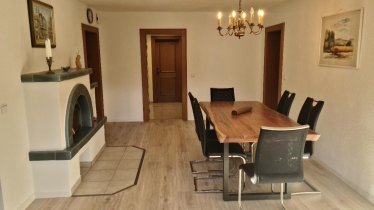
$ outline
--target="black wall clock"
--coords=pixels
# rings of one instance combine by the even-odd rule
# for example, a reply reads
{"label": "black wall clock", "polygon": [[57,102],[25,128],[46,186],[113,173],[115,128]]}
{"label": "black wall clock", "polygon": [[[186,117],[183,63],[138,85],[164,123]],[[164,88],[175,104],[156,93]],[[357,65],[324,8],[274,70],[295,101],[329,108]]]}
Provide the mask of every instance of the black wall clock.
{"label": "black wall clock", "polygon": [[88,8],[87,7],[87,12],[86,13],[88,22],[91,24],[93,22],[94,16],[93,18],[93,13],[92,9]]}

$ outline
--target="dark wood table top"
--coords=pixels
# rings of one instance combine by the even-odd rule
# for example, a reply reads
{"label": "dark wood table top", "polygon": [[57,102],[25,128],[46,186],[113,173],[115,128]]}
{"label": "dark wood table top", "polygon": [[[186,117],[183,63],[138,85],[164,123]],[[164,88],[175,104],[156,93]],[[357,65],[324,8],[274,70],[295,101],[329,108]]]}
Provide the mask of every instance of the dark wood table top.
{"label": "dark wood table top", "polygon": [[[200,105],[212,123],[216,131],[218,139],[222,143],[239,142],[257,142],[259,135],[261,126],[278,127],[289,127],[298,126],[298,123],[286,116],[281,114],[274,110],[269,108],[260,102],[254,101],[237,101],[235,102],[200,102]],[[235,116],[231,114],[232,110],[238,108],[248,106],[252,107],[252,111]],[[311,130],[310,129],[306,140],[313,141],[317,141],[321,135]]]}

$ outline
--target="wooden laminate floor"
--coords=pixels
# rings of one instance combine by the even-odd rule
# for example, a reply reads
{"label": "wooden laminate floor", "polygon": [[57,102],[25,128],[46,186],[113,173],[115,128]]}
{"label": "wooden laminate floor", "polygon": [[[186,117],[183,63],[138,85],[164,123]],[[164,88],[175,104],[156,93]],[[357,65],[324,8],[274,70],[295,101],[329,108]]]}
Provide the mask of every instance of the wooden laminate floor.
{"label": "wooden laminate floor", "polygon": [[[187,122],[180,120],[164,120],[160,121],[152,121],[148,123],[107,123],[106,128],[106,136],[107,146],[136,146],[146,149],[143,165],[137,185],[129,189],[111,196],[74,197],[68,198],[37,199],[27,208],[31,210],[50,209],[92,209],[103,210],[110,209],[139,210],[224,210],[238,209],[237,202],[226,202],[222,200],[222,194],[198,194],[193,192],[194,188],[189,161],[203,158],[199,144],[196,136],[193,122]],[[309,195],[295,196],[284,202],[288,209],[314,209],[319,210],[334,209],[350,209],[354,210],[369,209],[374,209],[374,205],[369,202],[316,162],[308,160],[305,164],[305,177],[321,191],[323,195]],[[243,201],[243,209],[282,209],[278,200],[262,200],[260,201]]]}

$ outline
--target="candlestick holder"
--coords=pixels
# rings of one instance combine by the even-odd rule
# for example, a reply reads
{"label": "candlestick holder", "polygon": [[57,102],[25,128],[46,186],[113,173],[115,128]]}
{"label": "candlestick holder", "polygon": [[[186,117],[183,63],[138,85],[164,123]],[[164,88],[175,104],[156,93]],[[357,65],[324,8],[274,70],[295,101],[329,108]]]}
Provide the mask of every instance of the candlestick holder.
{"label": "candlestick holder", "polygon": [[48,63],[49,71],[48,70],[47,74],[56,74],[51,70],[52,62],[53,62],[52,57],[46,57],[47,65]]}

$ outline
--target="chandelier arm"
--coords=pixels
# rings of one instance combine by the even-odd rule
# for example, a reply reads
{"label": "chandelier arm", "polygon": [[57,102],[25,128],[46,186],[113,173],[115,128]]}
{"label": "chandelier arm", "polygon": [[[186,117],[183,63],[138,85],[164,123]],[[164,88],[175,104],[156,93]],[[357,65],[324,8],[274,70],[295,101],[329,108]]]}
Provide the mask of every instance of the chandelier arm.
{"label": "chandelier arm", "polygon": [[257,24],[258,30],[254,31],[253,29],[253,34],[255,35],[259,35],[262,31],[263,30],[263,26],[262,25],[258,25]]}
{"label": "chandelier arm", "polygon": [[232,30],[228,30],[228,35],[232,36],[234,34],[234,30],[230,29]]}
{"label": "chandelier arm", "polygon": [[224,28],[220,27],[217,28],[217,29],[220,35],[223,36],[227,36],[229,34],[229,30],[227,29],[226,28],[226,32],[222,33],[224,30]]}
{"label": "chandelier arm", "polygon": [[257,35],[261,34],[263,28],[262,27],[257,31],[252,33],[255,35]]}

